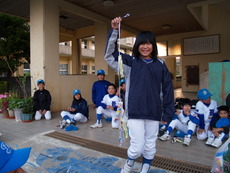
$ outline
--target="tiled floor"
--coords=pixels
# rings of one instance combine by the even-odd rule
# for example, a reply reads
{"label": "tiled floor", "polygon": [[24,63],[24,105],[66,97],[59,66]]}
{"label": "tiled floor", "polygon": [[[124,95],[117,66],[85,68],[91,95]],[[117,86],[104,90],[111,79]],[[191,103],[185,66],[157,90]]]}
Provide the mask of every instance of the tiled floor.
{"label": "tiled floor", "polygon": [[[111,124],[102,119],[104,127],[97,129],[91,129],[89,126],[95,122],[95,111],[90,105],[90,121],[84,124],[78,123],[79,130],[70,132],[66,132],[66,131],[57,127],[58,121],[61,120],[60,116],[60,112],[53,113],[53,119],[49,121],[43,119],[40,121],[33,121],[29,123],[17,122],[13,119],[6,119],[1,117],[0,122],[0,133],[2,133],[0,140],[9,143],[13,142],[16,143],[17,141],[26,140],[34,135],[52,130],[60,131],[66,133],[73,135],[114,145],[119,145],[118,139],[119,135],[119,130],[111,128]],[[164,142],[157,140],[157,154],[160,155],[180,160],[192,162],[201,164],[211,166],[212,162],[216,150],[217,149],[205,146],[205,141],[199,141],[194,137],[192,140],[191,145],[188,147],[183,146],[181,143],[176,143],[172,144],[168,141]],[[192,99],[196,99],[196,93],[181,93],[180,89],[175,90],[175,97],[188,97]],[[121,147],[128,148],[129,144],[129,139],[126,139]]]}

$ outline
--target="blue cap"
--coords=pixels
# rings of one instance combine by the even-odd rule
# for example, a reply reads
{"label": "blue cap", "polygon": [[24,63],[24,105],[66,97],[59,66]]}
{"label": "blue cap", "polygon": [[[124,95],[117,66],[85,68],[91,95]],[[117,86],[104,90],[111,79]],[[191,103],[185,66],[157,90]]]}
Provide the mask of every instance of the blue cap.
{"label": "blue cap", "polygon": [[97,75],[102,74],[100,75],[105,75],[105,74],[104,70],[100,69],[97,71]]}
{"label": "blue cap", "polygon": [[125,78],[124,78],[120,80],[120,87],[123,83],[127,83],[126,82]]}
{"label": "blue cap", "polygon": [[45,84],[44,80],[40,79],[37,81],[37,85],[41,83]]}
{"label": "blue cap", "polygon": [[0,141],[0,172],[7,172],[15,170],[21,167],[26,163],[28,159],[30,154],[31,148],[26,148],[15,150],[13,149],[9,146],[3,142]]}
{"label": "blue cap", "polygon": [[213,95],[206,89],[201,89],[199,90],[197,95],[198,99],[206,100]]}
{"label": "blue cap", "polygon": [[74,90],[72,93],[74,94],[72,95],[81,94],[81,91],[78,89]]}

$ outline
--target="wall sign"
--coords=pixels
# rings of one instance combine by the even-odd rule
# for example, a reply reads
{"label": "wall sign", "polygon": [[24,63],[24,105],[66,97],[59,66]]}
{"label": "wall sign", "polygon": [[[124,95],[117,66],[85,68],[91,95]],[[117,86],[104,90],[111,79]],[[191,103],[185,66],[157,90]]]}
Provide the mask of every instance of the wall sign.
{"label": "wall sign", "polygon": [[220,40],[219,35],[214,35],[210,36],[206,36],[190,38],[185,38],[183,41],[183,55],[187,55],[204,54],[219,53],[220,51]]}

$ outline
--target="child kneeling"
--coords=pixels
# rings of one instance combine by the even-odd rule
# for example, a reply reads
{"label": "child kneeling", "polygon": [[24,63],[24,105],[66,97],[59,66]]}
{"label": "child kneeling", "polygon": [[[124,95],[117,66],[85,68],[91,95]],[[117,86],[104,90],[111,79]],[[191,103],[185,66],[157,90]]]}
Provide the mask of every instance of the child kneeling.
{"label": "child kneeling", "polygon": [[196,126],[197,125],[199,124],[199,120],[194,112],[191,112],[191,103],[190,99],[184,99],[182,105],[181,103],[182,109],[182,110],[176,114],[175,115],[173,119],[170,123],[168,127],[167,128],[167,132],[166,130],[165,134],[158,138],[161,139],[159,140],[165,141],[170,139],[170,135],[172,132],[174,128],[183,132],[186,134],[184,138],[184,140],[183,144],[189,146],[190,142],[191,142],[192,134],[194,133]]}
{"label": "child kneeling", "polygon": [[101,120],[102,118],[102,114],[106,119],[108,118],[112,118],[112,128],[119,128],[119,119],[116,115],[117,105],[119,101],[120,100],[118,96],[116,96],[116,87],[114,84],[110,84],[107,86],[108,94],[103,97],[103,99],[99,105],[99,106],[96,111],[97,121],[97,122],[89,127],[94,128],[99,128],[103,127]]}
{"label": "child kneeling", "polygon": [[78,121],[84,123],[88,121],[88,106],[87,102],[81,95],[81,91],[77,89],[73,91],[73,98],[72,105],[66,109],[69,111],[63,111],[62,110],[61,115],[63,119],[60,125],[61,128],[65,128],[66,124],[74,123],[74,122]]}

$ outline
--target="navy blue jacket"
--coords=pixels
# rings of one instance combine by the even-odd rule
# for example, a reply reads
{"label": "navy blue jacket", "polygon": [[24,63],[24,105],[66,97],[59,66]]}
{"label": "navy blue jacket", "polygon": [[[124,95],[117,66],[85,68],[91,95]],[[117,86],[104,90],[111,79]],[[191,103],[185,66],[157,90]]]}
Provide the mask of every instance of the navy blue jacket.
{"label": "navy blue jacket", "polygon": [[39,90],[35,91],[33,98],[34,104],[36,111],[43,110],[41,111],[46,110],[50,110],[51,100],[51,96],[48,90],[44,89],[43,90]]}
{"label": "navy blue jacket", "polygon": [[71,107],[75,109],[77,110],[75,111],[70,111],[71,114],[81,113],[87,118],[89,117],[89,113],[87,101],[84,99],[82,98],[78,100],[74,99],[72,102],[72,103]]}
{"label": "navy blue jacket", "polygon": [[111,83],[105,80],[101,81],[99,80],[95,82],[94,83],[92,87],[92,100],[93,102],[96,106],[97,108],[101,102],[102,101],[104,96],[109,93],[107,91],[107,86]]}
{"label": "navy blue jacket", "polygon": [[[133,57],[129,55],[121,53],[123,64],[124,73],[126,80],[126,99],[126,111],[129,119],[144,119],[170,122],[174,115],[174,90],[171,77],[169,72],[165,64],[161,59],[157,59],[147,62],[143,59],[138,57]],[[111,30],[108,37],[105,59],[112,68],[117,71],[118,65],[118,51],[117,46],[118,30]]]}

